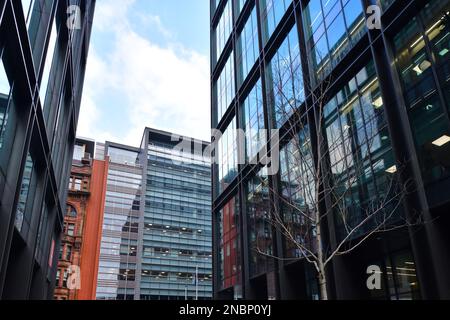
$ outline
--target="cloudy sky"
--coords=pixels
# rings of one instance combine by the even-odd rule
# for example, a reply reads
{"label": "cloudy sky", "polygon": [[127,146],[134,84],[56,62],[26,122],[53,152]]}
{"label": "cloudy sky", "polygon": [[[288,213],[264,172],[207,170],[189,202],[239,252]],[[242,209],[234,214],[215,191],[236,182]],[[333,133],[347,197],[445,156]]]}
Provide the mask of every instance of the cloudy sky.
{"label": "cloudy sky", "polygon": [[97,0],[94,23],[77,135],[101,141],[107,140],[136,146],[140,144],[143,132],[146,126],[177,133],[209,141],[210,134],[209,29],[209,0]]}

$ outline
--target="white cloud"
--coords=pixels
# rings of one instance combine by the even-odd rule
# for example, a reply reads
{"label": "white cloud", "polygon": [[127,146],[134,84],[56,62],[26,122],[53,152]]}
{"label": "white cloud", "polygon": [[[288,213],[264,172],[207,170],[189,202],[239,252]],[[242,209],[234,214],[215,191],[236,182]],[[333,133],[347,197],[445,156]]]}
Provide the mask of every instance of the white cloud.
{"label": "white cloud", "polygon": [[[89,57],[86,77],[86,81],[78,132],[80,136],[92,137],[100,141],[104,139],[132,145],[140,145],[143,131],[146,126],[207,140],[210,136],[210,101],[209,62],[207,57],[176,43],[168,43],[167,47],[162,47],[141,36],[131,28],[127,18],[127,13],[134,1],[109,0],[98,2],[94,22],[94,32],[107,30],[109,20],[113,42],[110,54],[99,53],[94,43]],[[100,130],[96,124],[102,121],[108,121],[108,112],[100,107],[102,97],[109,93],[123,98],[127,105],[117,106],[123,113],[123,123],[110,123],[111,127],[106,130]],[[170,41],[170,35],[157,16],[150,16],[147,21],[155,25],[163,37]],[[114,129],[118,125],[127,127],[124,136],[118,136]]]}
{"label": "white cloud", "polygon": [[145,14],[141,12],[137,12],[136,17],[138,18],[141,25],[146,28],[156,28],[157,31],[167,39],[169,39],[173,38],[173,36],[171,32],[167,29],[166,29],[161,20],[159,16],[157,16]]}

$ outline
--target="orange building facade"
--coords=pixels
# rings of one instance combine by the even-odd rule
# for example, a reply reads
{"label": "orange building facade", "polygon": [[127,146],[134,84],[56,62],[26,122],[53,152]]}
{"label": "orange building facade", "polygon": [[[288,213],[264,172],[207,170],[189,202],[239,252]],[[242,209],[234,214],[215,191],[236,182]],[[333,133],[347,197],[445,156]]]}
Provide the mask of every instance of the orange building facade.
{"label": "orange building facade", "polygon": [[55,300],[94,300],[96,295],[97,272],[100,252],[100,244],[102,232],[104,206],[106,193],[106,187],[108,168],[108,159],[104,161],[91,159],[94,152],[95,142],[81,139],[77,139],[71,171],[70,183],[68,189],[67,210],[64,222],[64,231],[62,236],[59,257],[56,284],[54,295]]}

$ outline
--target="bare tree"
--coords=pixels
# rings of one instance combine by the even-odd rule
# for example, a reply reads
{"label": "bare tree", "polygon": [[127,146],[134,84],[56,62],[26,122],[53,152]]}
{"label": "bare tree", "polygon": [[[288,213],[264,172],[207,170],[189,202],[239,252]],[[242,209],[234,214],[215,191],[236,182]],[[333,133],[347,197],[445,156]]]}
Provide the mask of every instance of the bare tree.
{"label": "bare tree", "polygon": [[[260,241],[256,241],[255,251],[259,254],[270,258],[295,260],[303,259],[314,266],[317,276],[321,299],[328,300],[327,280],[326,276],[327,268],[336,257],[351,253],[376,234],[387,232],[418,223],[409,221],[402,217],[400,208],[408,190],[410,182],[401,182],[399,178],[400,166],[395,166],[392,158],[391,167],[386,168],[385,158],[381,158],[374,163],[370,157],[381,148],[382,142],[379,134],[376,112],[382,112],[382,100],[374,101],[371,96],[371,88],[379,85],[369,78],[361,95],[355,93],[348,98],[346,103],[338,108],[330,102],[329,92],[332,82],[330,75],[314,87],[307,82],[303,87],[309,87],[308,103],[312,108],[300,108],[298,99],[288,96],[297,89],[287,90],[282,81],[274,81],[272,98],[269,98],[276,121],[284,124],[282,129],[284,141],[288,141],[282,152],[289,166],[289,181],[281,179],[281,185],[276,189],[264,178],[260,178],[265,190],[270,191],[270,215],[266,218],[268,223],[282,235],[286,251],[291,252],[291,257],[276,256],[259,246]],[[289,61],[279,61],[275,71],[282,80],[284,73],[289,72],[293,83],[303,83],[301,72]],[[337,234],[333,241],[326,241],[327,225],[330,221],[335,221]],[[365,110],[356,115],[361,102],[375,114],[363,114]],[[360,122],[364,116],[365,122],[362,128]],[[355,195],[359,196],[357,200],[351,200]]]}

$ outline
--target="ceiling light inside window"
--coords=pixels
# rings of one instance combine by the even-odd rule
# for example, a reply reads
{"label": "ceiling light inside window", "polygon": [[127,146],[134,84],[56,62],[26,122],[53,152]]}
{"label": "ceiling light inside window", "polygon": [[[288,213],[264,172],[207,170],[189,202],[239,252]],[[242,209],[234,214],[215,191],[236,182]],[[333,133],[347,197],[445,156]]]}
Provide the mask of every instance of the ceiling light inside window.
{"label": "ceiling light inside window", "polygon": [[446,135],[444,135],[438,139],[434,141],[433,140],[433,145],[440,147],[444,146],[445,145],[450,142],[450,137]]}
{"label": "ceiling light inside window", "polygon": [[391,167],[386,170],[387,173],[389,173],[393,174],[397,172],[397,168],[396,165],[395,165]]}
{"label": "ceiling light inside window", "polygon": [[425,60],[420,63],[421,64],[416,65],[413,70],[418,74],[416,75],[420,75],[429,68],[432,66],[431,62],[427,60]]}
{"label": "ceiling light inside window", "polygon": [[423,72],[420,68],[420,66],[418,65],[412,69],[415,71],[417,75],[421,75]]}
{"label": "ceiling light inside window", "polygon": [[450,51],[446,48],[445,48],[439,52],[440,57],[441,56],[444,56]]}
{"label": "ceiling light inside window", "polygon": [[372,103],[375,108],[377,108],[377,109],[382,107],[384,103],[382,98],[380,95],[380,97],[373,101],[373,103]]}

